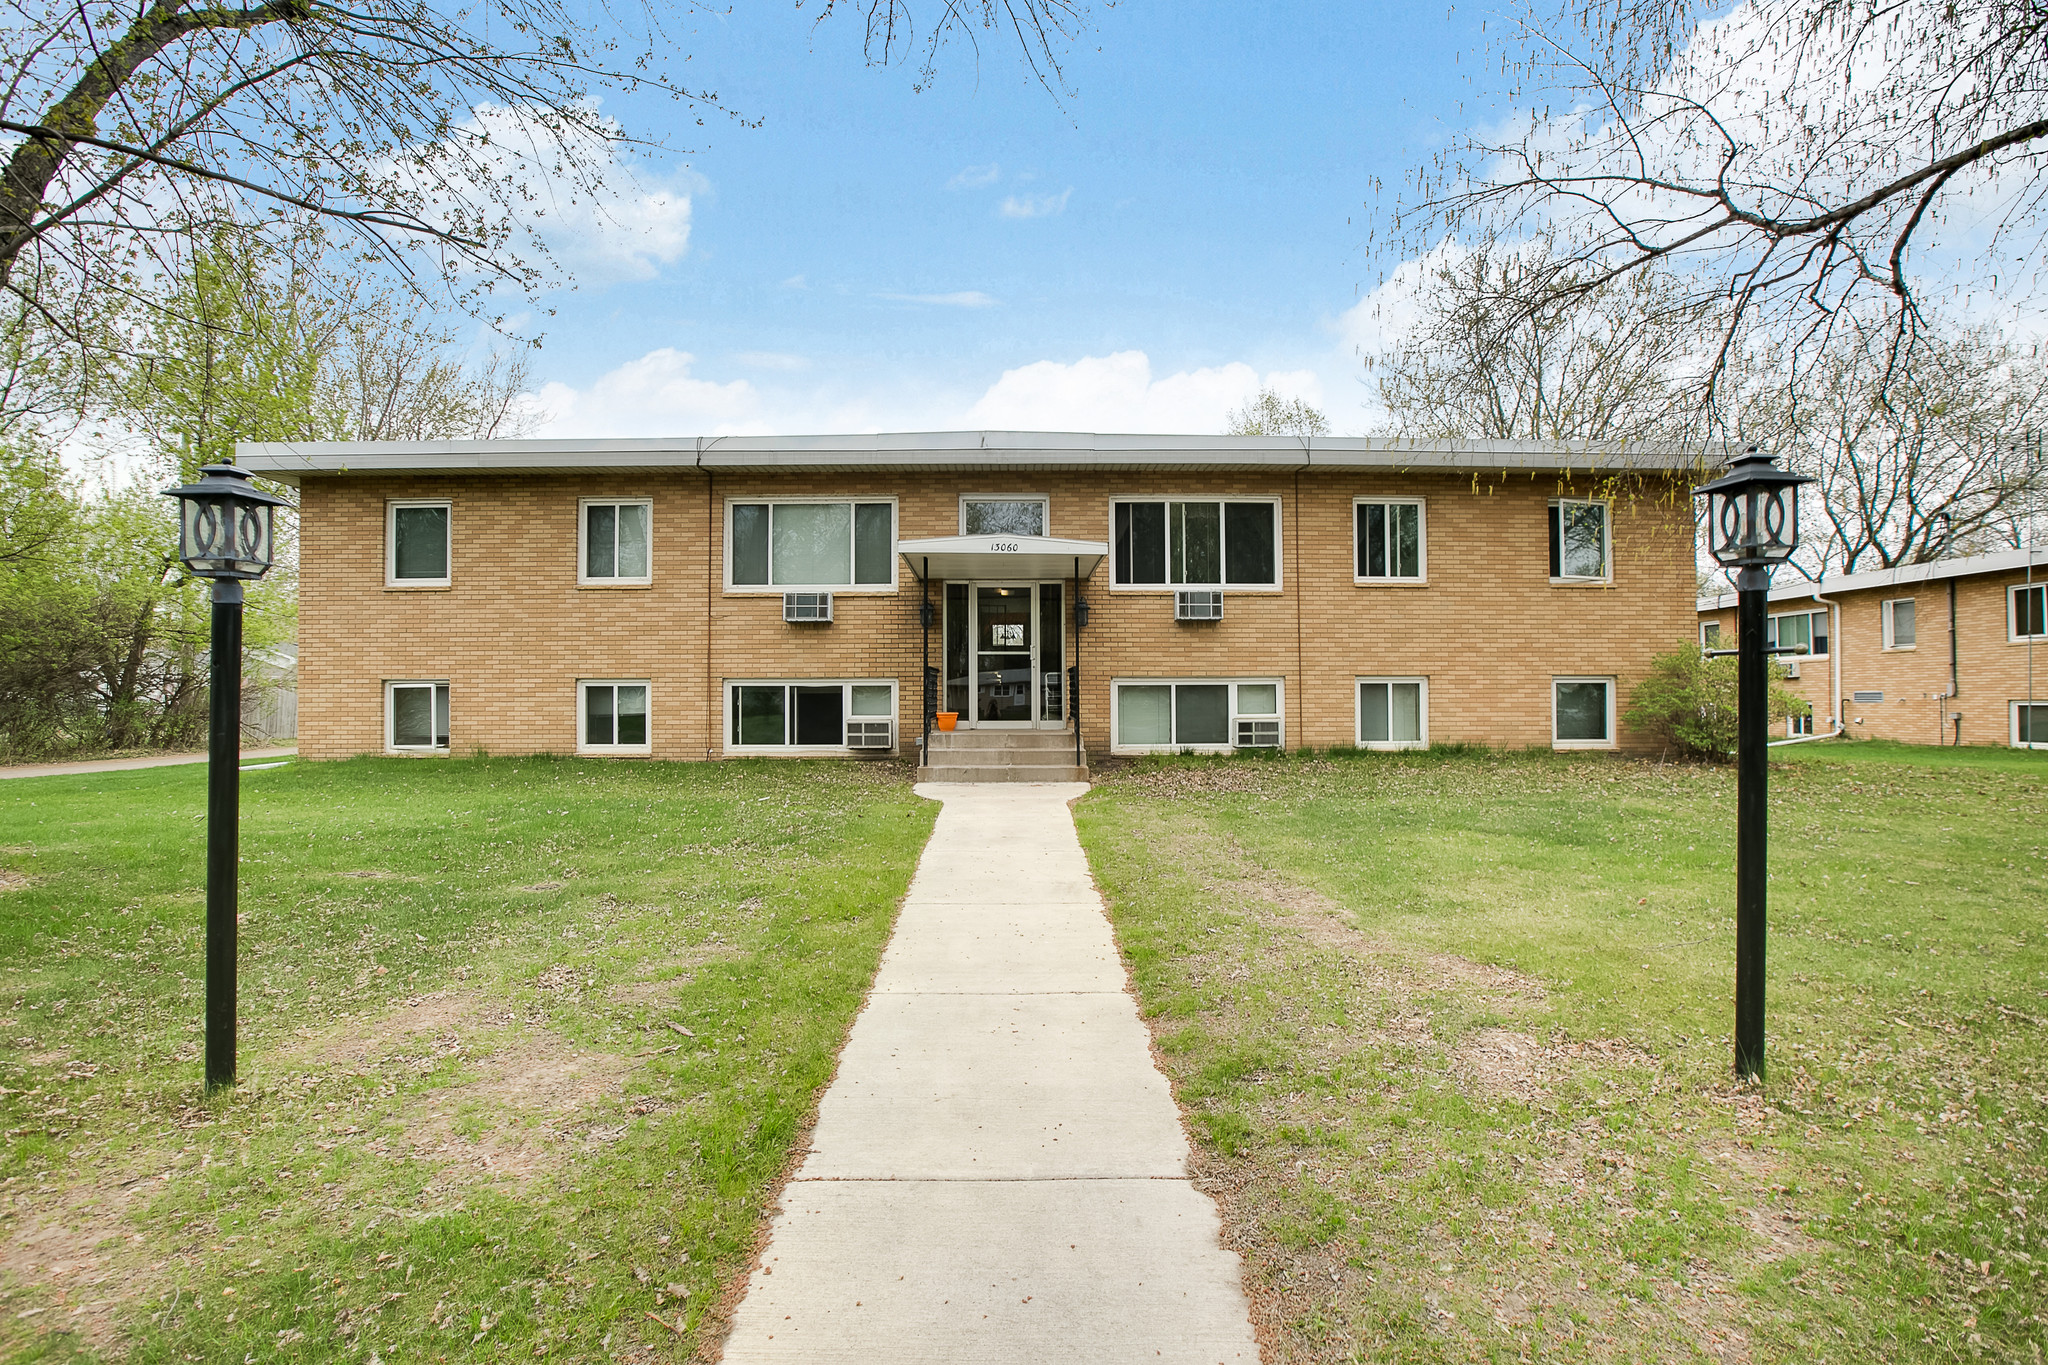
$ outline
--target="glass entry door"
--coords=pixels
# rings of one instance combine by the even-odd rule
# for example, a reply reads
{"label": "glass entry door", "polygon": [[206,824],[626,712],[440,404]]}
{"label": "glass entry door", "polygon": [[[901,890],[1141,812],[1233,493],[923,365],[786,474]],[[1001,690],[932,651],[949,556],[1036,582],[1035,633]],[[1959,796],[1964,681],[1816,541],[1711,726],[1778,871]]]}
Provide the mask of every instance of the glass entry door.
{"label": "glass entry door", "polygon": [[1064,718],[1064,584],[948,583],[946,593],[945,650],[945,709],[959,712],[962,725],[1002,728],[1061,724]]}

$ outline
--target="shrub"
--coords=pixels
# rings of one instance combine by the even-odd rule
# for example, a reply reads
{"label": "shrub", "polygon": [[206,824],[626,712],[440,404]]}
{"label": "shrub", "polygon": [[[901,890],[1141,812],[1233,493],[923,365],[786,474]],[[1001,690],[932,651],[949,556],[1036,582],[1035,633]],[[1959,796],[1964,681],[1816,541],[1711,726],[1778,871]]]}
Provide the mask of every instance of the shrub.
{"label": "shrub", "polygon": [[[1720,759],[1733,755],[1738,735],[1737,677],[1739,660],[1732,656],[1709,658],[1697,646],[1687,645],[1656,657],[1649,673],[1633,692],[1624,718],[1631,727],[1654,736],[1690,755]],[[1781,685],[1787,671],[1774,659],[1769,660],[1768,713],[1773,722],[1807,710],[1807,703]]]}

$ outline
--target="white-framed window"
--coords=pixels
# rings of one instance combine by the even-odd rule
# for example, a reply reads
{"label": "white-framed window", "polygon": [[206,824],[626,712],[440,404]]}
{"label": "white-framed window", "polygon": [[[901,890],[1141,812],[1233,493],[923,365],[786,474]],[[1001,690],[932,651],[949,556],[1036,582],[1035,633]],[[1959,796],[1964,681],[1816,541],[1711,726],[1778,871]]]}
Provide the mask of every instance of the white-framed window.
{"label": "white-framed window", "polygon": [[893,499],[862,500],[812,498],[765,500],[734,499],[727,502],[726,583],[728,590],[769,592],[842,590],[892,592],[895,588],[896,505]]}
{"label": "white-framed window", "polygon": [[1806,646],[1807,654],[1779,656],[1784,663],[1803,658],[1824,658],[1829,656],[1829,611],[1821,610],[1767,616],[1765,624],[1765,648]]}
{"label": "white-framed window", "polygon": [[1218,754],[1237,748],[1284,747],[1283,685],[1279,679],[1120,679],[1113,682],[1112,752],[1123,753],[1198,751]]}
{"label": "white-framed window", "polygon": [[1914,648],[1916,644],[1916,604],[1914,598],[1885,600],[1881,604],[1881,621],[1883,648],[1889,650]]}
{"label": "white-framed window", "polygon": [[1720,621],[1704,621],[1700,623],[1700,646],[1703,651],[1717,650],[1723,648],[1722,640],[1723,630]]}
{"label": "white-framed window", "polygon": [[1428,747],[1427,717],[1428,680],[1420,677],[1382,677],[1356,679],[1357,741],[1360,747],[1371,749],[1403,749]]}
{"label": "white-framed window", "polygon": [[1610,506],[1605,500],[1552,499],[1549,505],[1549,567],[1551,581],[1561,583],[1591,583],[1609,581],[1611,553]]}
{"label": "white-framed window", "polygon": [[960,499],[960,534],[965,535],[999,535],[1044,537],[1049,535],[1049,499],[1042,495],[969,494]]}
{"label": "white-framed window", "polygon": [[1421,499],[1354,498],[1354,581],[1360,583],[1422,583],[1426,578],[1425,508]]}
{"label": "white-framed window", "polygon": [[1615,680],[1611,677],[1553,677],[1553,747],[1559,749],[1602,749],[1615,747]]}
{"label": "white-framed window", "polygon": [[815,680],[765,679],[726,681],[727,750],[731,752],[786,753],[796,751],[847,751],[846,725],[850,719],[894,719],[897,714],[896,685],[893,680]]}
{"label": "white-framed window", "polygon": [[2011,703],[2011,742],[2013,746],[2048,750],[2048,702],[2016,700]]}
{"label": "white-framed window", "polygon": [[1787,737],[1812,736],[1815,732],[1815,717],[1811,710],[1801,713],[1795,713],[1787,717]]}
{"label": "white-framed window", "polygon": [[450,743],[450,686],[445,680],[386,681],[384,701],[385,749],[393,753],[447,754]]}
{"label": "white-framed window", "polygon": [[2048,584],[2022,584],[2014,584],[2009,591],[2009,639],[2014,642],[2048,640]]}
{"label": "white-framed window", "polygon": [[646,754],[651,752],[650,711],[650,688],[648,680],[595,679],[578,681],[578,752],[602,754]]}
{"label": "white-framed window", "polygon": [[651,499],[582,499],[579,503],[579,583],[587,585],[651,585]]}
{"label": "white-framed window", "polygon": [[1211,588],[1270,589],[1279,587],[1279,499],[1115,499],[1111,504],[1112,588],[1206,587]]}
{"label": "white-framed window", "polygon": [[451,582],[452,538],[452,502],[447,499],[401,499],[386,502],[386,585],[392,587],[448,587]]}

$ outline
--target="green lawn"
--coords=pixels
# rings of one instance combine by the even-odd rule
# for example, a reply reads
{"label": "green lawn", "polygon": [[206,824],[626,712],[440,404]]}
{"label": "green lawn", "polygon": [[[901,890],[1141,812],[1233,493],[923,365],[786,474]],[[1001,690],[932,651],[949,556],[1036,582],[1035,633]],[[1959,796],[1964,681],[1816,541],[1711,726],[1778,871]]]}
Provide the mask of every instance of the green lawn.
{"label": "green lawn", "polygon": [[912,796],[902,768],[847,764],[632,764],[532,759],[298,764],[243,775],[242,1085],[226,1099],[201,1098],[204,768],[195,767],[0,783],[0,1241],[0,1358],[27,1360],[112,1352],[136,1361],[682,1359],[717,1337],[723,1293],[752,1254],[770,1187],[789,1163],[867,985],[936,807]]}
{"label": "green lawn", "polygon": [[1733,772],[1587,756],[1443,754],[1150,762],[1111,776],[1077,807],[1080,826],[1168,1071],[1198,1139],[1197,1179],[1217,1197],[1280,1360],[2042,1360],[2048,1073],[2048,754],[1815,745],[1773,751],[1769,1083],[1758,1093],[1731,1080]]}

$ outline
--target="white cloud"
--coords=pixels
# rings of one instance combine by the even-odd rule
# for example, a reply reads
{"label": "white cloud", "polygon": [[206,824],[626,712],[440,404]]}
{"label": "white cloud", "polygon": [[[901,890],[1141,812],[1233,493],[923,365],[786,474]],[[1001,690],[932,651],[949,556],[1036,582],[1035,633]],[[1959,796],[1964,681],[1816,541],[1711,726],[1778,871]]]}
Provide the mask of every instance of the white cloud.
{"label": "white cloud", "polygon": [[1056,195],[1033,195],[1029,194],[1008,196],[999,204],[998,212],[1003,218],[1026,219],[1053,216],[1063,213],[1073,191],[1071,186]]}
{"label": "white cloud", "polygon": [[799,290],[810,288],[804,274],[795,274],[781,281],[781,287],[788,289]]}
{"label": "white cloud", "polygon": [[761,394],[745,379],[722,384],[692,376],[693,355],[662,347],[614,369],[581,389],[557,382],[545,383],[532,400],[550,416],[539,434],[555,437],[614,437],[751,434],[764,430]]}
{"label": "white cloud", "polygon": [[[518,184],[516,216],[519,228],[544,247],[567,278],[585,286],[653,278],[687,252],[692,226],[693,196],[707,188],[702,178],[691,174],[658,175],[614,136],[574,128],[559,136],[513,109],[481,105],[440,144],[438,173],[452,178]],[[616,121],[592,114],[593,122],[613,135],[619,131]]]}
{"label": "white cloud", "polygon": [[899,293],[878,293],[875,297],[882,300],[940,306],[976,309],[998,306],[999,300],[982,291],[970,290],[947,293],[915,294]]}
{"label": "white cloud", "polygon": [[1262,385],[1318,405],[1322,399],[1318,377],[1310,371],[1272,372],[1263,378],[1249,365],[1239,362],[1154,378],[1150,359],[1143,351],[1127,351],[1065,363],[1045,360],[1007,371],[966,411],[965,423],[969,428],[1146,433],[1220,433],[1232,410],[1257,394]]}
{"label": "white cloud", "polygon": [[965,167],[948,181],[947,189],[956,190],[983,188],[996,182],[1000,177],[1000,166],[992,162],[987,164]]}

